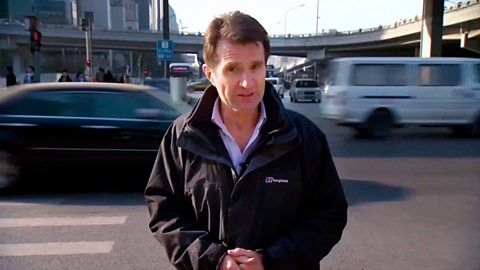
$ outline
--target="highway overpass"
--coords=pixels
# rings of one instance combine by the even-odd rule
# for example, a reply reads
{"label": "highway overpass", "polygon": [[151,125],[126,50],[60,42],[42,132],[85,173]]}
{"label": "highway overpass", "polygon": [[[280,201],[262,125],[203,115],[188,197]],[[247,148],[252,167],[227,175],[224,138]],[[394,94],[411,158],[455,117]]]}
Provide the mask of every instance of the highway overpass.
{"label": "highway overpass", "polygon": [[[418,55],[422,25],[421,16],[373,28],[341,32],[333,30],[316,34],[292,35],[271,35],[271,55],[305,57],[310,60],[322,62],[334,57],[347,56],[383,56],[387,55],[410,56]],[[480,0],[475,0],[463,3],[445,10],[443,24],[443,40],[446,55],[468,54],[472,56],[480,56]],[[111,31],[96,29],[93,33],[93,44],[94,53],[102,51],[115,50],[134,52],[145,52],[154,53],[156,41],[162,38],[162,33],[158,32],[127,31]],[[44,25],[39,28],[43,35],[42,40],[42,54],[46,55],[50,52],[58,52],[60,48],[64,58],[65,51],[74,50],[85,53],[85,33],[75,26],[55,25]],[[22,25],[0,25],[0,50],[5,54],[12,52],[17,53],[22,50],[28,54],[29,34]],[[202,54],[203,35],[199,33],[171,33],[169,38],[174,41],[176,53],[193,53]],[[459,49],[462,43],[465,49]]]}

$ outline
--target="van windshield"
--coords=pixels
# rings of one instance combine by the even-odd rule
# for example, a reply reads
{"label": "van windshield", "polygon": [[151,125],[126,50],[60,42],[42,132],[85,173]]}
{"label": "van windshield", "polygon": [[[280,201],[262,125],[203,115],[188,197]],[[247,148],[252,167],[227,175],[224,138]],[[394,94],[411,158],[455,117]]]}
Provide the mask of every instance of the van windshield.
{"label": "van windshield", "polygon": [[296,86],[296,87],[305,88],[314,88],[318,87],[318,84],[314,81],[304,81],[300,80],[302,81],[297,81]]}
{"label": "van windshield", "polygon": [[269,82],[274,85],[278,84],[277,83],[277,81],[275,80],[266,80]]}
{"label": "van windshield", "polygon": [[343,68],[341,67],[345,66],[338,62],[331,62],[328,69],[328,77],[325,82],[327,84],[334,86],[338,85],[342,85],[342,81],[344,81],[345,73],[346,72],[342,72]]}

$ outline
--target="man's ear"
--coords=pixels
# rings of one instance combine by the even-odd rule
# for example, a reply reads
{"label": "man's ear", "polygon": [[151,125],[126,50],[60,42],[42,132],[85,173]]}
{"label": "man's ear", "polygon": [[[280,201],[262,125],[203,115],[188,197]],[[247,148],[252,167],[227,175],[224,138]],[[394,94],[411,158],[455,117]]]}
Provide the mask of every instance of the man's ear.
{"label": "man's ear", "polygon": [[202,67],[202,69],[207,78],[207,80],[208,78],[213,85],[214,78],[213,80],[213,73],[211,69],[205,64],[203,64]]}

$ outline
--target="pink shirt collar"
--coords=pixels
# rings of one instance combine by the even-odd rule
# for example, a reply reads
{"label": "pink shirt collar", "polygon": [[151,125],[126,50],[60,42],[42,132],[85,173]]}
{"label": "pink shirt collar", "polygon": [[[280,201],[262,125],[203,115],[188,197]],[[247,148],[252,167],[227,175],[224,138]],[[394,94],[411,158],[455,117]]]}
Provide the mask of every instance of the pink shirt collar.
{"label": "pink shirt collar", "polygon": [[267,118],[266,115],[265,104],[264,106],[263,100],[260,104],[260,115],[254,130],[243,152],[242,152],[224,123],[220,113],[220,98],[217,97],[213,108],[211,120],[220,128],[219,133],[222,139],[231,159],[237,173],[240,174],[242,165],[246,159],[253,149],[253,146],[258,142],[259,138],[260,130]]}

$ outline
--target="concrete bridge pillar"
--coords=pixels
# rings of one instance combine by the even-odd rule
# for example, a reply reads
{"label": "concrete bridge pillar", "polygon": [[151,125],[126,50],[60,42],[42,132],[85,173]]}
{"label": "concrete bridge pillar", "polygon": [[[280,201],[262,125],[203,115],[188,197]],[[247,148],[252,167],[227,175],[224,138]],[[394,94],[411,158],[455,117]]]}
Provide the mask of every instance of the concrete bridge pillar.
{"label": "concrete bridge pillar", "polygon": [[18,52],[14,52],[13,54],[12,61],[12,66],[17,79],[17,82],[22,83],[23,83],[23,76],[25,72],[26,66],[26,64],[23,58]]}
{"label": "concrete bridge pillar", "polygon": [[420,57],[426,57],[441,56],[443,24],[444,2],[443,0],[440,1],[436,0],[423,0],[423,8],[422,25],[420,45]]}

